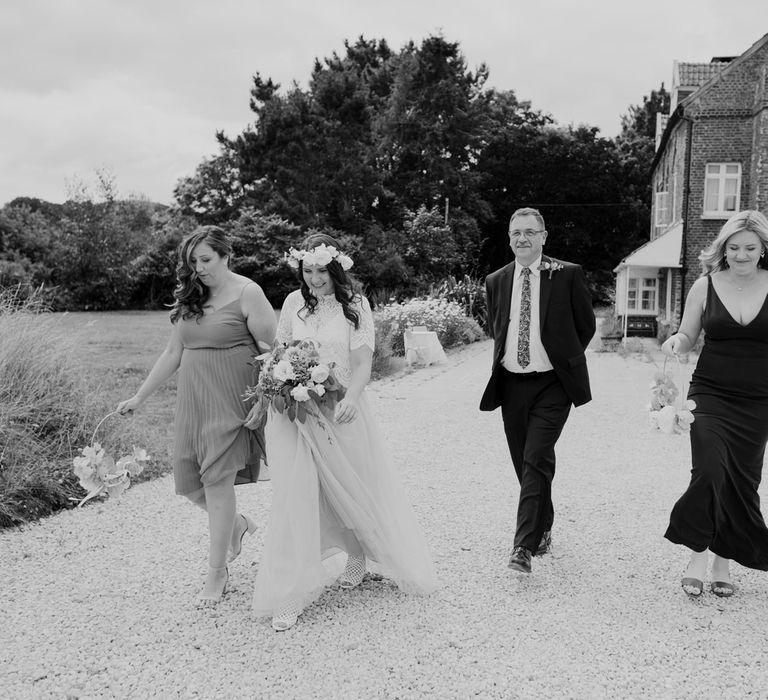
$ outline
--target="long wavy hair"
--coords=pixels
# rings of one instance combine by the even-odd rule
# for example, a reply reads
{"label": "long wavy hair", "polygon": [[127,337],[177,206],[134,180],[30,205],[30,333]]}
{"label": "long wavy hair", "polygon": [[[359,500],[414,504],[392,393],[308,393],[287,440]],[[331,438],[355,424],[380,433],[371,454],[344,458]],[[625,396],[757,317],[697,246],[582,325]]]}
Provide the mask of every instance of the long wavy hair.
{"label": "long wavy hair", "polygon": [[743,231],[749,231],[754,233],[761,239],[763,256],[759,259],[758,266],[768,270],[768,260],[764,254],[768,249],[768,219],[760,212],[756,210],[744,210],[731,216],[721,229],[719,233],[710,246],[698,256],[703,269],[702,276],[721,270],[727,269],[725,249],[728,240],[732,236]]}
{"label": "long wavy hair", "polygon": [[228,256],[228,267],[232,260],[232,247],[224,231],[217,226],[207,225],[199,227],[181,241],[178,248],[178,261],[176,269],[177,284],[173,293],[175,300],[170,313],[171,322],[175,323],[180,319],[186,320],[190,318],[200,319],[204,314],[203,308],[209,299],[210,289],[200,281],[191,261],[192,254],[196,246],[203,242],[207,244],[221,257]]}
{"label": "long wavy hair", "polygon": [[[360,321],[359,315],[352,305],[355,301],[359,301],[361,295],[356,282],[342,267],[340,263],[334,259],[326,267],[334,286],[334,295],[337,301],[341,304],[343,313],[349,322],[358,330]],[[313,313],[318,303],[317,299],[311,293],[303,275],[303,262],[299,260],[299,266],[297,275],[300,285],[300,289],[305,303],[300,311],[306,310],[309,314]],[[316,233],[307,237],[303,242],[301,248],[305,250],[311,250],[322,244],[339,249],[339,244],[334,238],[326,234]]]}

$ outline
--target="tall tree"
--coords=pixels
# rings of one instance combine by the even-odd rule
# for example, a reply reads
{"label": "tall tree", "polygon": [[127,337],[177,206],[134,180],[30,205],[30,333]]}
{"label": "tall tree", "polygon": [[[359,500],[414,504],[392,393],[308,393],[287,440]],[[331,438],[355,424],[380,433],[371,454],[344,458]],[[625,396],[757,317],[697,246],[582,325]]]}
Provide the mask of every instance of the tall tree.
{"label": "tall tree", "polygon": [[362,231],[364,222],[375,216],[375,208],[381,205],[384,195],[381,175],[376,164],[370,121],[391,81],[388,75],[391,52],[385,41],[367,41],[361,37],[355,44],[345,43],[346,54],[316,61],[307,91],[295,85],[284,95],[279,94],[279,85],[256,74],[251,92],[251,108],[257,116],[254,125],[230,142],[220,134],[219,139],[235,153],[243,183],[250,189],[245,200],[249,206],[285,217],[302,226],[329,226],[355,232]]}
{"label": "tall tree", "polygon": [[642,104],[631,106],[621,120],[621,131],[615,141],[618,156],[622,166],[622,185],[628,198],[634,202],[635,221],[632,227],[632,238],[639,243],[647,239],[649,235],[652,198],[651,185],[651,167],[655,153],[655,139],[658,114],[667,115],[670,110],[670,96],[662,84],[658,90],[652,90],[650,95],[643,97]]}
{"label": "tall tree", "polygon": [[619,258],[635,247],[635,240],[627,236],[627,223],[632,221],[632,202],[627,200],[622,185],[622,170],[613,142],[599,136],[597,127],[522,127],[500,133],[485,151],[479,166],[495,185],[488,195],[497,214],[493,229],[487,230],[482,256],[489,268],[498,267],[500,261],[510,260],[507,235],[509,215],[519,206],[537,207],[544,215],[550,235],[546,244],[546,253],[583,263],[595,299],[605,299],[613,283],[612,270]]}
{"label": "tall tree", "polygon": [[446,200],[479,218],[487,217],[489,212],[480,191],[480,180],[474,166],[489,127],[487,92],[483,89],[488,76],[488,68],[483,64],[475,71],[469,71],[458,43],[445,40],[442,36],[427,37],[418,48],[412,41],[393,59],[394,75],[392,89],[376,122],[380,166],[386,174],[386,187],[400,202],[402,209],[416,211],[420,206],[441,207]]}

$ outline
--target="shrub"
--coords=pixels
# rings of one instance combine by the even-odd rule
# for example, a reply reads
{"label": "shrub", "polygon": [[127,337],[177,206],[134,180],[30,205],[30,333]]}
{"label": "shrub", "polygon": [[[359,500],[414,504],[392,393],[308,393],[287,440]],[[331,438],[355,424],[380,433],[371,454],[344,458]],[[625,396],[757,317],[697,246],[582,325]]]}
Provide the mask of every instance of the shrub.
{"label": "shrub", "polygon": [[378,314],[374,314],[375,336],[375,346],[372,361],[372,374],[373,378],[380,378],[387,375],[392,371],[393,357],[394,353],[393,348],[393,342],[392,325],[382,321],[382,317]]}
{"label": "shrub", "polygon": [[672,334],[672,325],[671,321],[657,317],[657,335],[656,333],[657,340],[660,345],[664,343]]}
{"label": "shrub", "polygon": [[407,302],[389,304],[379,307],[375,313],[376,324],[382,335],[391,338],[393,353],[397,355],[404,355],[403,332],[412,326],[426,326],[428,330],[435,331],[444,349],[464,343],[475,342],[484,336],[482,329],[475,320],[467,316],[457,302],[440,299],[413,299]]}
{"label": "shrub", "polygon": [[450,276],[431,288],[429,296],[433,298],[457,302],[461,307],[466,315],[474,319],[487,333],[487,308],[484,282],[479,279],[474,279],[467,274],[461,280],[457,280],[454,276]]}
{"label": "shrub", "polygon": [[[85,373],[78,367],[75,343],[46,311],[38,296],[21,298],[14,291],[0,292],[0,528],[24,523],[72,505],[71,498],[81,498],[84,494],[72,472],[72,459],[81,447],[88,443],[97,420],[107,411],[85,382]],[[113,428],[107,426],[101,441],[124,446],[111,432]]]}
{"label": "shrub", "polygon": [[407,212],[403,226],[405,237],[405,248],[403,252],[403,258],[406,264],[414,270],[418,270],[419,276],[434,280],[443,277],[461,265],[462,257],[450,227],[444,223],[444,218],[436,206],[429,210],[423,205],[415,212]]}

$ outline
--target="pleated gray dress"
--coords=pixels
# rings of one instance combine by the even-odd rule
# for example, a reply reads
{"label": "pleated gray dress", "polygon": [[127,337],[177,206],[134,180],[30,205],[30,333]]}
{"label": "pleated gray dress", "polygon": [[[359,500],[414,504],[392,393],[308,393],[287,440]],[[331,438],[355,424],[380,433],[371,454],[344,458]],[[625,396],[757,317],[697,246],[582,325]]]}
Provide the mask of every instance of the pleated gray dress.
{"label": "pleated gray dress", "polygon": [[217,310],[207,309],[204,317],[177,320],[178,329],[184,348],[178,377],[174,437],[174,476],[176,493],[191,498],[198,496],[203,488],[235,473],[235,484],[250,483],[258,480],[260,462],[264,452],[263,436],[242,426],[251,404],[243,401],[243,394],[247,386],[254,383],[254,369],[249,363],[257,349],[240,308],[240,300],[236,299]]}

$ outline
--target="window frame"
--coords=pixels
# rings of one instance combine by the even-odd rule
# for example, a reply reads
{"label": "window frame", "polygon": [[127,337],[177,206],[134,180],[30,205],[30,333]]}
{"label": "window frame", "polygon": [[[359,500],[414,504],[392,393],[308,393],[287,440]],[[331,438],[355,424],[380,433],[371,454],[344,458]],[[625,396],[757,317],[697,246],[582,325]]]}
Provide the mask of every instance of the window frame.
{"label": "window frame", "polygon": [[[718,162],[707,162],[705,166],[703,196],[702,218],[727,219],[739,210],[742,185],[742,164],[738,162],[716,161]],[[708,190],[712,182],[717,183],[717,201],[715,209],[708,208],[708,202],[712,193]],[[734,197],[734,209],[726,209],[726,200],[730,197]],[[735,192],[727,192],[727,183],[735,181]],[[727,171],[729,167],[736,167],[738,171],[734,174]],[[719,170],[716,174],[710,172],[710,168],[716,166]]]}
{"label": "window frame", "polygon": [[656,228],[665,228],[671,221],[671,210],[670,206],[671,198],[669,190],[659,191],[655,193],[654,212],[654,224]]}
{"label": "window frame", "polygon": [[[657,277],[650,277],[646,274],[639,276],[632,276],[627,278],[627,287],[626,308],[627,314],[640,315],[656,315],[659,311],[659,293],[660,285]],[[643,308],[643,300],[645,295],[649,295],[652,300],[651,308]]]}

